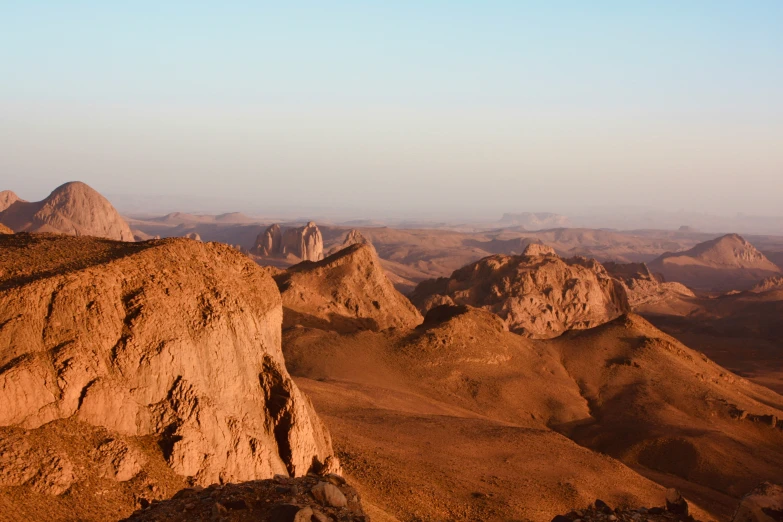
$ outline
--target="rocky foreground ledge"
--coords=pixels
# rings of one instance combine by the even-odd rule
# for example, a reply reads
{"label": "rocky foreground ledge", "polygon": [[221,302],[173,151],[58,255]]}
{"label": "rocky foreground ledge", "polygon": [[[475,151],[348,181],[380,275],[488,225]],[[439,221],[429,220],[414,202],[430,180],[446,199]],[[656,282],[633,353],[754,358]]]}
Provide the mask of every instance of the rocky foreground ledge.
{"label": "rocky foreground ledge", "polygon": [[358,493],[341,476],[333,474],[320,476],[312,474],[301,478],[291,478],[279,475],[273,479],[186,489],[179,492],[171,499],[152,503],[135,512],[123,522],[182,522],[189,521],[232,522],[369,522],[369,517],[364,513]]}

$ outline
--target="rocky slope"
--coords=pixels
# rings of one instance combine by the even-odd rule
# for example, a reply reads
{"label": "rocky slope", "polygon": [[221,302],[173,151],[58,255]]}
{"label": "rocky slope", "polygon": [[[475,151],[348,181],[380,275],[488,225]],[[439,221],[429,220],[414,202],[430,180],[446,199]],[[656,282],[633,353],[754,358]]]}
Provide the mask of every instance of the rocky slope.
{"label": "rocky slope", "polygon": [[21,200],[14,192],[9,190],[0,191],[0,213],[6,209],[14,203]]}
{"label": "rocky slope", "polygon": [[47,232],[83,236],[92,236],[123,241],[134,241],[134,237],[129,227],[109,201],[87,185],[79,182],[71,182],[58,187],[45,200],[38,202],[28,202],[17,200],[0,213],[0,222],[17,232]]}
{"label": "rocky slope", "polygon": [[365,514],[358,494],[341,476],[332,474],[324,476],[310,475],[300,478],[290,478],[279,475],[270,480],[211,486],[205,489],[193,488],[180,491],[172,499],[154,503],[132,514],[125,522],[188,522],[196,520],[238,522],[326,522],[339,520],[345,522],[370,522]]}
{"label": "rocky slope", "polygon": [[126,243],[83,237],[18,234],[0,237],[0,427],[3,444],[0,469],[0,499],[7,488],[16,488],[10,498],[22,495],[70,495],[50,499],[60,518],[104,519],[106,512],[94,516],[77,500],[105,489],[103,498],[129,512],[148,487],[156,487],[160,496],[185,481],[204,486],[215,482],[252,480],[280,474],[302,475],[332,462],[331,441],[309,402],[288,376],[280,347],[281,298],[270,275],[230,247],[181,239]]}
{"label": "rocky slope", "polygon": [[411,300],[423,312],[434,306],[453,303],[485,308],[503,318],[510,329],[516,333],[535,338],[547,338],[556,336],[569,329],[589,328],[606,322],[629,310],[627,298],[623,289],[597,261],[581,258],[563,259],[557,256],[552,249],[538,244],[530,244],[522,256],[491,256],[457,270],[450,277],[422,282],[411,295]]}
{"label": "rocky slope", "polygon": [[284,326],[301,325],[322,328],[344,332],[362,329],[380,330],[392,327],[411,328],[421,323],[421,316],[409,301],[395,289],[385,274],[375,250],[370,245],[354,244],[319,262],[304,262],[294,266],[275,277],[282,296],[284,309]]}
{"label": "rocky slope", "polygon": [[680,282],[692,288],[708,290],[743,290],[748,289],[767,277],[780,274],[780,269],[741,236],[734,234],[729,234],[716,239],[699,244],[687,251],[672,253],[666,253],[649,263],[651,269],[662,274],[669,281]]}
{"label": "rocky slope", "polygon": [[13,230],[12,230],[6,226],[0,223],[0,234],[12,234],[14,233]]}
{"label": "rocky slope", "polygon": [[281,257],[292,256],[304,261],[318,261],[323,259],[324,250],[322,234],[314,222],[309,222],[304,226],[282,230],[279,224],[273,224],[257,237],[255,244],[251,250],[253,254],[268,257]]}

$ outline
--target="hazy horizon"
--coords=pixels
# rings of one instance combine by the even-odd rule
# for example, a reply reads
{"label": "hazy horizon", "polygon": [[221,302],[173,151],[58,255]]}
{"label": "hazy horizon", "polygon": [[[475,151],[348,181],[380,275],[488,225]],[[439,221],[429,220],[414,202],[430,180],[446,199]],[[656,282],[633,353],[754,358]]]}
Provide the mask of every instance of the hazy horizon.
{"label": "hazy horizon", "polygon": [[509,212],[547,211],[576,216],[590,208],[733,216],[779,216],[783,181],[783,44],[779,34],[783,4],[774,1],[631,4],[620,2],[563,2],[540,4],[498,1],[478,4],[448,2],[377,4],[347,2],[277,6],[244,3],[212,6],[187,3],[115,5],[93,2],[6,2],[0,10],[0,169],[3,189],[13,190],[25,199],[39,200],[63,182],[80,179],[103,193],[130,198],[176,195],[183,201],[246,201],[256,213],[315,212],[371,217],[483,219]]}

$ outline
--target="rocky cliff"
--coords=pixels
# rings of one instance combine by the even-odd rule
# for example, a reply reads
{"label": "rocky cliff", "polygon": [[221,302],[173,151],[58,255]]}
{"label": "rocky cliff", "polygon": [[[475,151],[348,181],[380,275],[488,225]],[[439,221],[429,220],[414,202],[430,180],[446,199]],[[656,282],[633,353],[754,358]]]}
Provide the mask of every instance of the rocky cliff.
{"label": "rocky cliff", "polygon": [[323,259],[323,237],[317,226],[313,221],[302,227],[292,228],[282,231],[280,225],[273,224],[257,237],[256,242],[251,252],[260,256],[273,257],[283,257],[290,255],[305,261],[318,261]]}
{"label": "rocky cliff", "polygon": [[[156,475],[154,463],[164,461],[170,475],[183,477],[195,484],[270,478],[275,474],[302,475],[333,461],[330,438],[309,403],[287,374],[281,350],[282,301],[272,278],[252,261],[228,246],[180,239],[125,243],[82,237],[19,234],[0,237],[0,428],[4,445],[0,458],[11,459],[0,466],[0,486],[21,486],[49,495],[82,490],[102,475],[110,479],[108,484]],[[69,428],[58,435],[52,434],[65,422]],[[81,434],[66,445],[61,439]],[[106,468],[97,467],[105,454]]]}

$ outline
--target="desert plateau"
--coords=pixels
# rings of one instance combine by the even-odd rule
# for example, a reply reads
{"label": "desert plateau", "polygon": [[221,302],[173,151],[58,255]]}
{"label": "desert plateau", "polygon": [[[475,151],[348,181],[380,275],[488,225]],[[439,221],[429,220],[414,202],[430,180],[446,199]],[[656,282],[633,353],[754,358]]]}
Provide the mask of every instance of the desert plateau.
{"label": "desert plateau", "polygon": [[0,447],[0,522],[783,522],[783,14],[779,0],[619,2],[607,0],[444,2],[281,2],[19,2],[0,2]]}

